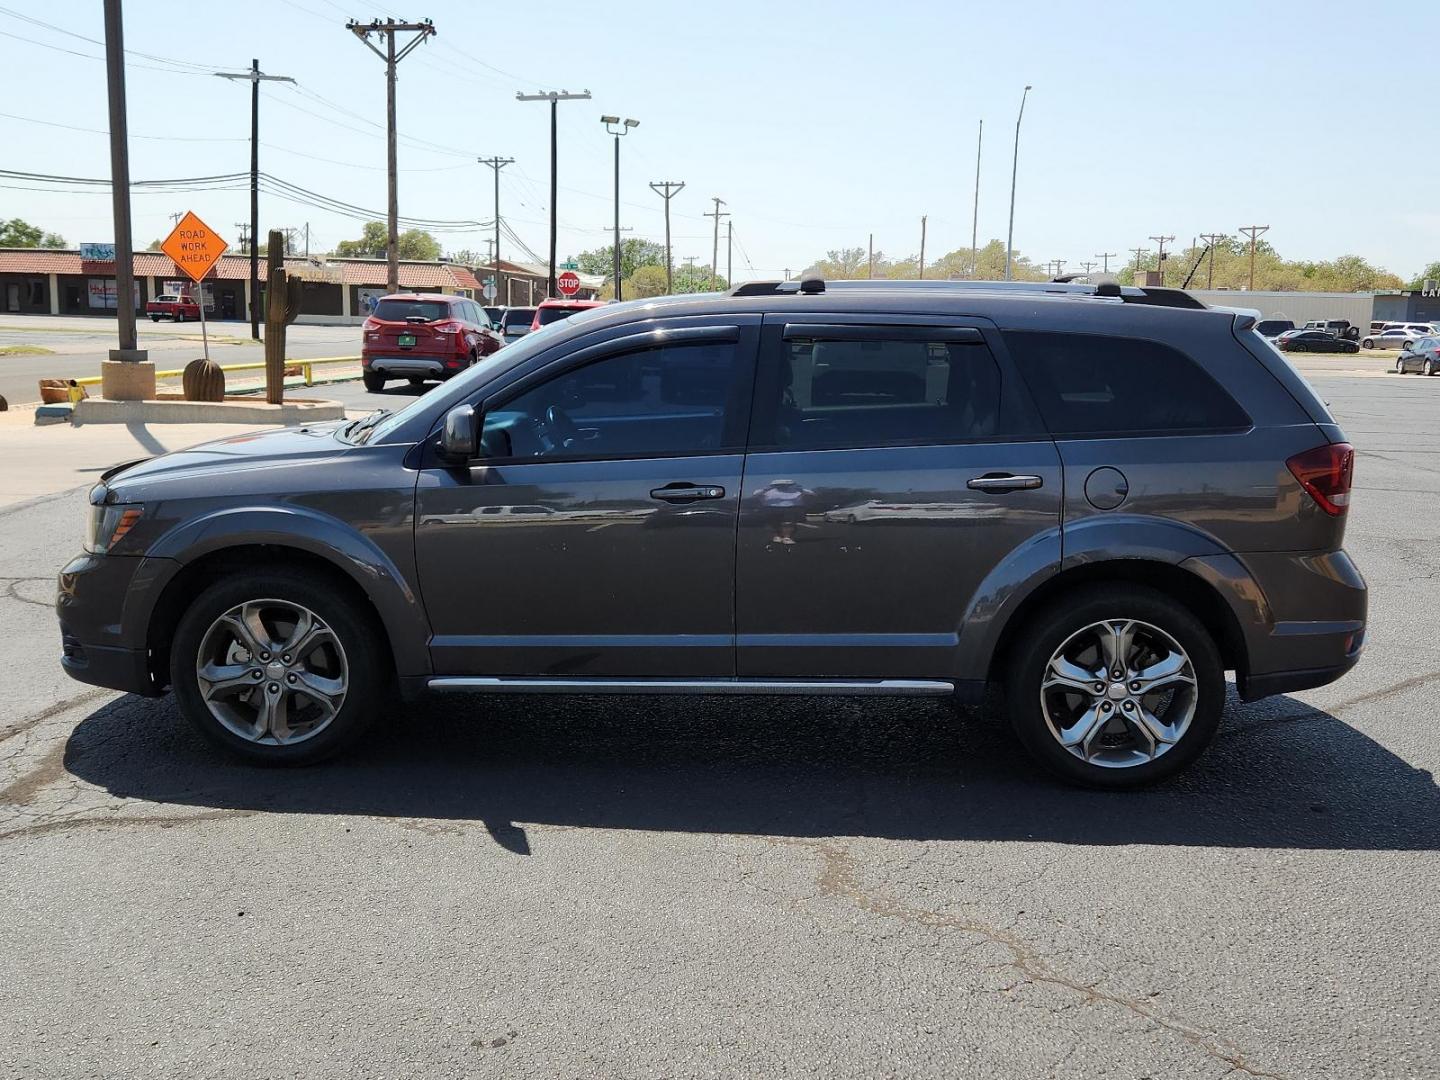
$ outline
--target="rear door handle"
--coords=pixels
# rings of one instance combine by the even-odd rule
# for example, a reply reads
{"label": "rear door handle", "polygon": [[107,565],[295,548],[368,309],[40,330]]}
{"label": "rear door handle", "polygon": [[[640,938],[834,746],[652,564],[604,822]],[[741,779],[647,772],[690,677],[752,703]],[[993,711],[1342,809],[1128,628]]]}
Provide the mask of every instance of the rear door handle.
{"label": "rear door handle", "polygon": [[650,495],[652,499],[673,503],[683,503],[724,498],[725,491],[724,487],[677,482],[651,490]]}
{"label": "rear door handle", "polygon": [[1021,490],[1039,489],[1044,484],[1041,476],[1033,475],[990,474],[970,479],[967,484],[969,489],[993,493],[1004,493]]}

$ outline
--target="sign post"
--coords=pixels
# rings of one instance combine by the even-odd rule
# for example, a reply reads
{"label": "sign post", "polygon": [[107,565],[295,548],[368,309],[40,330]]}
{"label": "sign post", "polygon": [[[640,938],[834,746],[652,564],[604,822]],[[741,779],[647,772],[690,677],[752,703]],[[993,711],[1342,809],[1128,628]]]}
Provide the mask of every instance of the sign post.
{"label": "sign post", "polygon": [[567,270],[559,275],[556,282],[557,289],[564,297],[574,297],[580,289],[581,283],[577,274],[572,270]]}
{"label": "sign post", "polygon": [[179,269],[186,273],[199,289],[199,304],[204,355],[208,361],[208,332],[205,315],[205,295],[202,281],[228,247],[227,243],[192,212],[188,211],[161,245],[161,250],[171,258]]}

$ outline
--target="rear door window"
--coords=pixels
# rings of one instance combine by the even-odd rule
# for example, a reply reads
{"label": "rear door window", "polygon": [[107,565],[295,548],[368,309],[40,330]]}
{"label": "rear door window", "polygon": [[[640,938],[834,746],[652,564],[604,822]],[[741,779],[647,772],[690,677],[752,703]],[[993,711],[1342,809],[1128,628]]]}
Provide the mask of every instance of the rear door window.
{"label": "rear door window", "polygon": [[921,327],[829,326],[813,328],[792,325],[773,343],[757,389],[751,449],[817,450],[960,443],[1003,435],[1001,373],[978,331]]}
{"label": "rear door window", "polygon": [[1137,435],[1161,435],[1244,430],[1252,425],[1243,408],[1197,362],[1170,346],[1144,339],[1044,332],[1012,331],[1003,336],[1015,362],[1029,386],[1044,420],[1055,436],[1106,437]]}

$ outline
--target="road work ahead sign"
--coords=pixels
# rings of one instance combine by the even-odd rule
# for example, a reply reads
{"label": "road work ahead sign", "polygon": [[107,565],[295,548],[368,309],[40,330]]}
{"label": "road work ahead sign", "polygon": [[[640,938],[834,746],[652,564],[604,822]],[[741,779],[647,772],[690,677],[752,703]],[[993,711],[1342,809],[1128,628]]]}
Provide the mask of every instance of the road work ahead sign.
{"label": "road work ahead sign", "polygon": [[171,258],[179,269],[196,282],[201,281],[229,245],[192,212],[188,211],[161,245],[161,250]]}

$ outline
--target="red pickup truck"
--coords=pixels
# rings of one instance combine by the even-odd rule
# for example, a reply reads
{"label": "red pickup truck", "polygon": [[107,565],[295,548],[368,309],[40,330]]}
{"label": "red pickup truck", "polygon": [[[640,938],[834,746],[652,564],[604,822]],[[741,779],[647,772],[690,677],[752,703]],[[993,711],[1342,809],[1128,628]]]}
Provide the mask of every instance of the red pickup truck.
{"label": "red pickup truck", "polygon": [[177,323],[192,319],[199,319],[201,314],[198,304],[192,296],[185,294],[161,294],[146,304],[146,313],[155,323],[166,317],[172,318]]}

